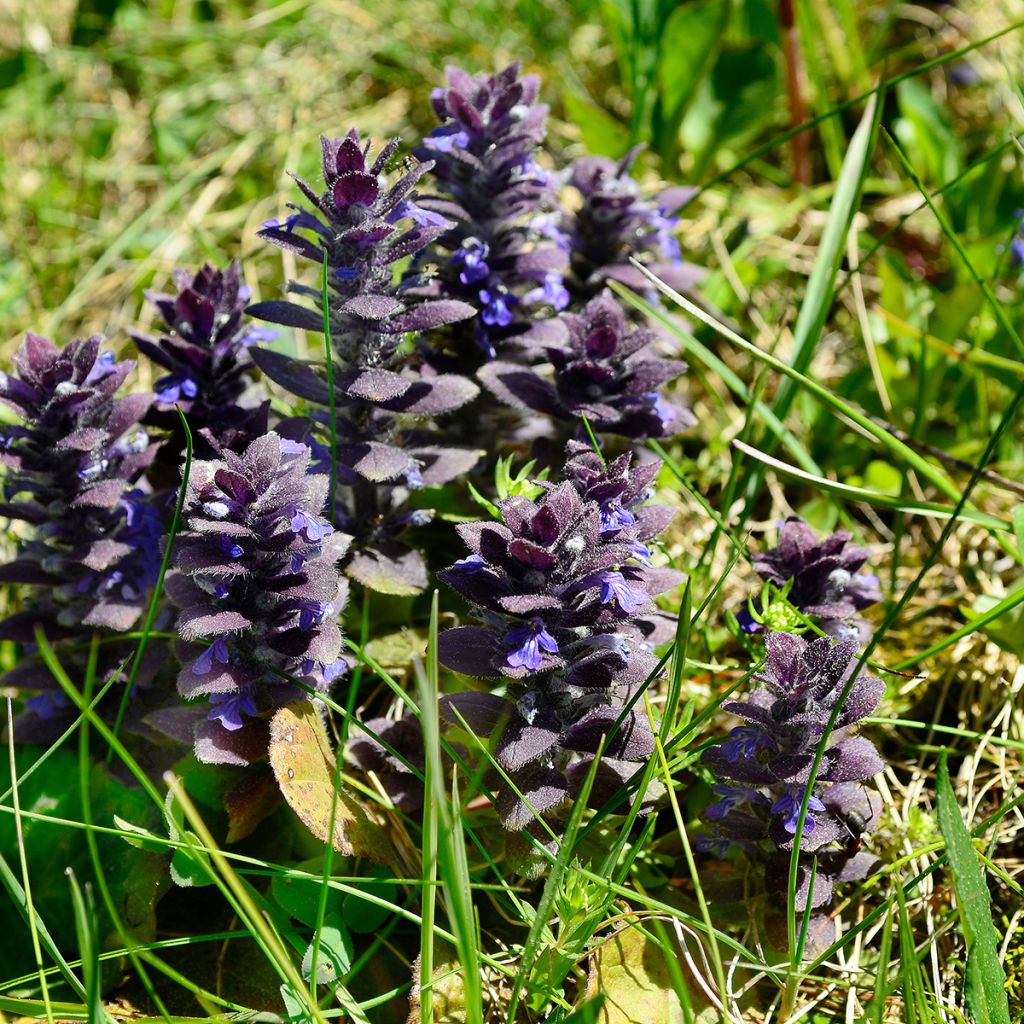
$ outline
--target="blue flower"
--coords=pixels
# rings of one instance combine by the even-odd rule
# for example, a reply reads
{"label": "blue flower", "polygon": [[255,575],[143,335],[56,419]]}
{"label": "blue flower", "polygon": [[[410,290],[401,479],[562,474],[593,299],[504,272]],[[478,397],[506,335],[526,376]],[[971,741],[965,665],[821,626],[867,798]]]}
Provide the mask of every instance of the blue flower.
{"label": "blue flower", "polygon": [[349,667],[348,661],[344,657],[340,657],[328,664],[321,666],[322,676],[326,683],[330,683],[345,673]]}
{"label": "blue flower", "polygon": [[453,570],[458,570],[466,573],[473,574],[487,569],[487,562],[480,554],[471,554],[465,558],[456,561],[451,568]]}
{"label": "blue flower", "polygon": [[509,326],[514,318],[510,308],[517,303],[516,298],[499,285],[492,288],[481,289],[479,293],[480,301],[485,305],[480,314],[484,323],[490,326]]}
{"label": "blue flower", "polygon": [[466,149],[469,145],[469,136],[465,131],[457,129],[454,125],[440,127],[432,131],[423,141],[423,145],[429,149],[444,153],[449,153],[456,149]]}
{"label": "blue flower", "polygon": [[212,670],[214,658],[221,665],[227,664],[229,660],[229,654],[225,638],[220,637],[197,657],[192,666],[192,674],[197,675],[206,675]]}
{"label": "blue flower", "polygon": [[620,571],[606,570],[599,575],[601,587],[600,592],[600,600],[602,604],[616,603],[621,611],[628,615],[634,614],[637,610],[647,603],[648,597],[646,591],[642,588],[630,586]]}
{"label": "blue flower", "polygon": [[[771,813],[785,816],[784,827],[787,832],[796,835],[800,810],[804,796],[804,789],[799,786],[787,786],[784,792],[773,804],[770,809]],[[820,813],[826,810],[825,805],[816,797],[811,794],[808,804],[808,811],[804,823],[804,833],[810,833],[815,828],[816,824],[810,812]]]}
{"label": "blue flower", "polygon": [[642,564],[648,566],[652,565],[651,558],[651,552],[649,548],[641,542],[637,540],[632,540],[627,543],[633,553],[632,558]]}
{"label": "blue flower", "polygon": [[209,720],[219,720],[224,728],[230,731],[240,730],[244,724],[241,716],[256,716],[258,712],[254,696],[248,690],[240,689],[234,692],[211,694],[209,700],[214,707],[208,716]]}
{"label": "blue flower", "polygon": [[221,537],[219,540],[219,545],[224,554],[233,559],[241,558],[245,552],[241,545],[240,545],[230,537]]}
{"label": "blue flower", "polygon": [[540,667],[543,660],[542,650],[552,654],[558,653],[559,649],[557,641],[548,633],[542,620],[538,617],[534,617],[528,623],[513,629],[504,637],[504,644],[510,649],[506,657],[507,664],[513,668],[522,667],[532,671]]}
{"label": "blue flower", "polygon": [[299,616],[299,628],[305,631],[321,623],[334,612],[334,604],[330,602],[306,602],[300,607]]}
{"label": "blue flower", "polygon": [[623,527],[636,525],[636,519],[630,511],[622,506],[618,499],[612,498],[601,502],[600,509],[601,534],[608,534],[618,533]]}
{"label": "blue flower", "polygon": [[406,217],[412,219],[417,225],[445,228],[449,228],[453,226],[446,218],[436,212],[424,209],[410,200],[403,200],[395,206],[387,218],[389,222],[393,223],[398,220]]}
{"label": "blue flower", "polygon": [[291,517],[291,528],[294,533],[302,535],[307,542],[316,543],[333,532],[333,528],[329,523],[319,520],[302,509],[297,509]]}
{"label": "blue flower", "polygon": [[28,698],[25,703],[27,709],[44,721],[51,719],[58,710],[68,706],[68,700],[63,691],[55,690],[46,691]]}
{"label": "blue flower", "polygon": [[183,395],[187,401],[195,399],[198,394],[198,386],[192,378],[176,374],[172,374],[159,379],[155,385],[156,389],[155,396],[160,402],[171,404],[181,400]]}
{"label": "blue flower", "polygon": [[750,757],[754,755],[759,747],[767,743],[767,738],[759,729],[743,726],[732,729],[729,738],[721,744],[722,753],[730,763],[734,763],[741,757]]}
{"label": "blue flower", "polygon": [[452,254],[450,259],[451,265],[459,271],[458,277],[461,283],[467,286],[487,279],[490,273],[490,268],[486,261],[489,251],[489,245],[474,237],[469,237]]}
{"label": "blue flower", "polygon": [[763,803],[763,799],[758,791],[750,787],[739,785],[730,785],[716,782],[712,787],[713,792],[723,798],[706,808],[705,815],[709,820],[721,820],[728,816],[732,811],[745,804]]}

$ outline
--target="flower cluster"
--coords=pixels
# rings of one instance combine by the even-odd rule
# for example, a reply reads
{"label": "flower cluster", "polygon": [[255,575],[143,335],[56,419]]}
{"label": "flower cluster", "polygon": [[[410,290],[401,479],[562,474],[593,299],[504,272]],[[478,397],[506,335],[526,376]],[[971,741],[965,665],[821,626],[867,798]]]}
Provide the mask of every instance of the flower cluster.
{"label": "flower cluster", "polygon": [[[539,84],[535,76],[520,76],[519,64],[512,64],[496,75],[471,75],[455,67],[447,69],[448,87],[436,89],[431,97],[440,126],[424,139],[415,155],[433,162],[432,180],[442,196],[423,201],[426,206],[454,222],[437,243],[442,253],[442,273],[433,286],[440,293],[469,301],[479,313],[472,325],[472,336],[484,356],[491,359],[507,338],[524,333],[531,325],[523,310],[542,304],[559,311],[570,303],[562,278],[568,261],[564,249],[530,229],[529,220],[554,206],[554,194],[547,174],[537,163],[534,156],[544,138],[547,107],[536,103]],[[453,346],[462,361],[471,358],[470,350],[459,341],[469,333],[463,324]]]}
{"label": "flower cluster", "polygon": [[159,569],[159,552],[152,539],[159,534],[159,518],[136,486],[157,451],[140,422],[153,398],[147,392],[116,396],[135,364],[115,361],[112,353],[100,351],[100,337],[73,341],[61,349],[45,338],[30,333],[15,358],[16,375],[0,374],[0,399],[19,413],[21,423],[0,425],[0,463],[7,467],[0,514],[28,525],[29,531],[14,561],[0,569],[0,582],[26,584],[46,588],[29,608],[4,620],[4,636],[30,642],[36,624],[44,626],[51,638],[91,626],[127,630],[137,621]]}
{"label": "flower cluster", "polygon": [[179,610],[177,628],[180,636],[178,690],[185,699],[207,697],[210,705],[195,716],[196,755],[205,762],[246,764],[265,753],[267,737],[266,713],[304,694],[288,677],[323,691],[345,668],[337,619],[348,593],[335,568],[349,541],[321,518],[328,487],[326,476],[308,473],[310,454],[308,447],[270,433],[252,442],[241,455],[226,450],[222,459],[194,461],[187,483],[184,511],[186,527],[175,540],[172,571],[166,577],[166,591]]}
{"label": "flower cluster", "polygon": [[[732,730],[724,742],[707,750],[702,759],[720,781],[713,787],[719,799],[703,813],[710,830],[700,838],[702,848],[722,854],[733,844],[765,864],[767,890],[778,895],[786,892],[789,859],[796,837],[800,812],[815,755],[829,719],[849,679],[857,649],[857,641],[820,637],[810,640],[777,631],[767,636],[765,670],[755,677],[762,684],[744,701],[726,701],[721,709],[745,722]],[[881,806],[862,785],[884,766],[872,742],[852,733],[855,726],[876,708],[885,692],[879,679],[859,674],[848,691],[815,778],[799,842],[800,858],[796,909],[819,908],[830,902],[834,884],[866,877],[875,858],[859,851],[862,836],[871,828]]]}
{"label": "flower cluster", "polygon": [[[415,594],[427,585],[426,569],[418,553],[402,543],[399,533],[430,518],[430,511],[405,508],[410,492],[427,485],[440,485],[469,470],[476,461],[477,453],[443,445],[424,421],[460,408],[477,394],[478,388],[463,376],[433,372],[403,340],[412,332],[437,328],[475,315],[473,307],[454,299],[426,300],[413,293],[426,279],[420,274],[398,281],[394,265],[421,252],[445,230],[449,222],[417,205],[413,189],[430,164],[415,165],[388,188],[384,172],[398,145],[392,141],[372,160],[354,131],[342,139],[322,139],[325,193],[319,196],[305,182],[295,179],[316,212],[298,208],[283,222],[268,222],[260,233],[268,241],[328,268],[330,337],[337,416],[336,424],[337,478],[343,490],[335,524],[353,536],[353,554],[345,571],[370,588],[393,594]],[[319,367],[255,346],[251,354],[265,374],[297,396],[319,406],[330,405],[330,388]],[[250,315],[288,326],[323,332],[323,312],[287,301],[261,302],[249,308]],[[325,415],[313,416],[311,442],[321,458],[327,458]],[[289,288],[320,303],[322,291],[293,284]]]}
{"label": "flower cluster", "polygon": [[[266,430],[266,409],[239,405],[253,365],[248,355],[248,346],[256,342],[273,340],[277,333],[248,323],[243,313],[251,295],[249,287],[242,285],[239,263],[232,261],[224,271],[207,264],[194,274],[178,269],[173,274],[176,294],[146,293],[161,318],[166,332],[157,339],[136,331],[128,331],[138,348],[167,373],[156,381],[155,406],[162,411],[176,404],[187,414],[192,431],[219,447],[238,449]],[[177,424],[162,417],[159,424]]]}
{"label": "flower cluster", "polygon": [[565,426],[570,437],[585,437],[584,416],[594,432],[616,434],[637,442],[653,437],[671,436],[695,422],[690,412],[668,401],[658,392],[661,386],[686,371],[686,363],[657,357],[651,349],[652,333],[629,325],[621,306],[606,292],[591,300],[581,314],[563,314],[561,318],[568,336],[539,345],[551,367],[550,377],[534,368],[503,361],[492,361],[478,372],[481,382],[501,401],[516,408],[546,414]]}
{"label": "flower cluster", "polygon": [[666,525],[666,510],[641,504],[660,465],[653,463],[633,468],[626,453],[605,470],[596,454],[572,445],[564,482],[550,487],[537,502],[518,496],[500,502],[501,522],[468,523],[457,528],[471,552],[439,576],[469,602],[481,624],[450,628],[439,637],[439,659],[453,671],[502,682],[504,694],[472,692],[444,697],[441,712],[449,722],[467,725],[479,735],[498,734],[494,758],[514,785],[500,784],[496,807],[504,827],[519,831],[541,816],[556,826],[561,812],[585,777],[603,736],[607,740],[591,798],[600,804],[625,783],[653,750],[653,734],[640,695],[657,662],[651,649],[668,637],[651,598],[679,584],[681,573],[652,567],[646,543]]}
{"label": "flower cluster", "polygon": [[[869,626],[857,613],[882,599],[878,578],[873,574],[859,572],[871,553],[866,549],[850,544],[851,536],[847,531],[837,531],[820,542],[808,525],[798,517],[790,516],[781,526],[778,547],[754,555],[754,570],[768,583],[783,588],[787,601],[804,615],[813,618],[823,632],[840,639],[865,639]],[[742,626],[748,632],[757,632],[761,625],[748,609],[738,615]]]}
{"label": "flower cluster", "polygon": [[616,280],[638,291],[649,291],[650,284],[629,262],[630,257],[640,258],[667,285],[681,291],[691,290],[701,277],[699,269],[684,261],[675,235],[680,221],[676,212],[692,198],[696,189],[680,186],[668,188],[645,198],[638,182],[629,174],[640,148],[634,148],[618,161],[599,156],[586,156],[575,161],[564,175],[565,183],[575,194],[574,208],[561,210],[558,215],[541,214],[533,226],[556,240],[569,256],[569,272],[565,283],[574,301],[586,301],[601,291],[609,280]]}

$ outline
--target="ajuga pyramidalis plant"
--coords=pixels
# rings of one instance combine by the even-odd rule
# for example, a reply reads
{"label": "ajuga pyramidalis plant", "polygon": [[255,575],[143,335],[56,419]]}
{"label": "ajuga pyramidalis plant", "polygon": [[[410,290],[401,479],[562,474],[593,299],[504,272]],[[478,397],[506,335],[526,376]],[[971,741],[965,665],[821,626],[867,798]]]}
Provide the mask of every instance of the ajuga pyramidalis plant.
{"label": "ajuga pyramidalis plant", "polygon": [[536,102],[539,85],[536,76],[521,76],[517,62],[495,75],[471,75],[456,66],[447,69],[448,87],[435,89],[431,98],[440,126],[424,139],[415,155],[432,162],[431,181],[441,195],[423,200],[425,206],[449,219],[451,225],[436,241],[442,271],[430,286],[431,293],[455,297],[473,304],[477,318],[459,323],[451,330],[450,347],[463,364],[493,357],[509,337],[540,332],[536,319],[541,307],[556,311],[566,308],[570,299],[562,281],[568,258],[563,248],[532,230],[529,223],[544,210],[554,208],[554,194],[547,174],[534,159],[544,138],[547,107]]}
{"label": "ajuga pyramidalis plant", "polygon": [[439,576],[469,602],[480,624],[451,628],[439,636],[439,659],[453,671],[493,681],[502,693],[471,692],[443,697],[441,714],[451,723],[465,722],[478,736],[498,734],[493,756],[516,788],[496,779],[496,810],[506,830],[519,831],[541,816],[558,830],[562,812],[587,773],[602,736],[609,736],[592,795],[595,805],[606,801],[653,751],[653,736],[640,691],[658,662],[651,650],[672,635],[651,598],[679,584],[681,573],[652,566],[646,542],[659,533],[672,515],[665,507],[643,505],[660,463],[633,467],[628,453],[605,468],[596,452],[572,444],[562,483],[550,487],[537,501],[515,496],[499,503],[501,521],[464,524],[457,529],[471,552]]}
{"label": "ajuga pyramidalis plant", "polygon": [[[755,677],[761,685],[744,701],[725,701],[722,710],[743,720],[722,743],[705,751],[703,761],[719,780],[713,788],[719,799],[703,813],[710,829],[700,837],[700,847],[722,855],[732,846],[742,849],[751,860],[763,867],[765,890],[774,897],[786,895],[790,856],[796,837],[799,814],[816,749],[854,666],[858,645],[855,640],[836,641],[826,636],[810,640],[781,631],[767,634],[765,668]],[[884,684],[877,678],[859,674],[846,696],[815,778],[801,837],[796,910],[825,907],[831,900],[835,884],[865,878],[877,859],[860,849],[862,838],[871,829],[880,809],[880,801],[863,786],[884,767],[873,743],[854,733],[856,725],[875,710],[884,695]]]}
{"label": "ajuga pyramidalis plant", "polygon": [[[850,544],[851,536],[847,531],[838,531],[819,541],[811,528],[800,517],[790,516],[781,525],[778,547],[754,555],[754,570],[769,584],[782,589],[788,603],[813,621],[823,632],[840,639],[866,639],[869,634],[868,623],[857,613],[882,599],[878,578],[873,573],[859,573],[870,555],[869,550]],[[754,615],[749,607],[738,614],[741,627],[749,633],[762,629],[761,600],[756,597],[751,600]]]}
{"label": "ajuga pyramidalis plant", "polygon": [[[354,131],[342,139],[322,139],[324,194],[295,179],[313,209],[297,208],[284,222],[267,222],[260,236],[322,267],[327,260],[330,332],[337,413],[337,478],[341,486],[335,524],[354,538],[347,573],[372,589],[394,594],[415,594],[427,585],[427,574],[421,555],[400,537],[407,528],[430,520],[430,511],[406,507],[411,490],[445,483],[473,467],[478,453],[445,445],[429,420],[462,407],[479,392],[475,384],[460,375],[437,373],[424,363],[408,336],[474,316],[474,307],[454,299],[426,300],[416,292],[428,280],[422,273],[398,279],[395,265],[420,253],[448,227],[447,220],[418,206],[413,189],[430,165],[415,165],[387,186],[386,167],[397,150],[397,141],[389,142],[374,159]],[[294,394],[322,408],[330,403],[329,388],[321,368],[254,345],[250,353],[263,372]],[[280,324],[323,333],[323,311],[287,301],[267,301],[249,308],[249,314]],[[327,417],[319,412],[313,416],[311,440],[322,460],[327,454]],[[291,283],[289,289],[321,306],[321,289]]]}
{"label": "ajuga pyramidalis plant", "polygon": [[629,173],[641,148],[636,146],[617,162],[603,156],[588,156],[575,160],[561,177],[569,193],[565,205],[558,212],[541,214],[531,223],[534,230],[551,239],[567,254],[570,268],[564,280],[575,310],[601,292],[609,280],[616,280],[638,291],[649,292],[651,284],[628,262],[631,256],[639,259],[664,282],[678,291],[690,291],[703,275],[699,268],[684,262],[676,234],[679,224],[678,210],[698,191],[692,187],[676,186],[645,196],[639,183]]}
{"label": "ajuga pyramidalis plant", "polygon": [[[0,514],[25,525],[17,534],[17,558],[0,568],[0,582],[26,585],[24,608],[0,622],[0,637],[31,644],[39,626],[51,641],[71,638],[85,641],[96,628],[123,631],[133,627],[144,609],[160,569],[161,516],[146,493],[143,476],[158,449],[139,422],[150,407],[151,393],[117,394],[135,363],[115,361],[112,352],[101,352],[101,337],[72,341],[62,349],[46,339],[30,333],[14,359],[15,375],[0,374],[0,399],[18,413],[20,423],[0,425],[0,462],[5,468]],[[4,684],[43,690],[27,706],[45,719],[62,701],[54,679],[36,659],[26,659],[4,677]]]}
{"label": "ajuga pyramidalis plant", "polygon": [[241,282],[240,264],[234,260],[222,271],[207,263],[194,274],[178,269],[173,275],[176,294],[146,293],[162,320],[165,332],[158,339],[134,330],[128,332],[140,350],[168,373],[156,381],[155,405],[161,425],[176,428],[179,421],[172,411],[175,405],[186,414],[191,429],[199,444],[211,444],[215,452],[224,447],[238,450],[267,429],[267,407],[261,403],[240,404],[241,397],[249,387],[253,365],[247,350],[252,343],[271,341],[277,333],[249,322],[243,313],[251,293]]}
{"label": "ajuga pyramidalis plant", "polygon": [[180,636],[178,690],[186,700],[206,699],[194,715],[195,750],[200,761],[246,765],[266,753],[268,718],[275,709],[307,694],[288,677],[314,690],[324,690],[348,667],[341,655],[341,635],[336,620],[345,603],[348,589],[335,568],[349,541],[322,518],[329,485],[326,475],[309,473],[310,449],[270,432],[250,444],[240,455],[227,450],[219,460],[193,461],[184,502],[184,527],[173,547],[173,568],[165,579],[167,593],[178,609],[177,630]]}
{"label": "ajuga pyramidalis plant", "polygon": [[586,437],[585,417],[594,432],[618,435],[635,442],[674,435],[694,422],[692,413],[661,396],[660,387],[685,372],[685,362],[657,357],[652,348],[653,334],[629,323],[620,305],[606,292],[591,300],[580,314],[565,313],[560,317],[567,335],[535,346],[548,360],[549,370],[496,360],[481,368],[478,379],[501,401],[513,407],[549,416],[557,423],[556,433],[580,440]]}

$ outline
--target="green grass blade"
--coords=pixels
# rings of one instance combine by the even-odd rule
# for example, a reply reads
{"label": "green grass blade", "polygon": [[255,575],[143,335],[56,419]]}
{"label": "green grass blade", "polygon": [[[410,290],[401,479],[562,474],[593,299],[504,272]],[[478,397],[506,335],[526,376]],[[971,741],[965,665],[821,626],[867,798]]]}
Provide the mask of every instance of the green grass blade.
{"label": "green grass blade", "polygon": [[[747,456],[770,467],[782,476],[810,484],[819,489],[845,499],[905,513],[923,515],[942,520],[949,520],[956,510],[952,507],[930,502],[921,502],[885,494],[818,476],[800,470],[735,439],[732,446]],[[1007,532],[1011,531],[1011,524],[997,517],[971,509],[966,509],[958,514],[958,518],[969,521],[992,531]]]}
{"label": "green grass blade", "polygon": [[1005,975],[999,957],[998,936],[993,921],[989,890],[968,830],[962,818],[958,801],[950,781],[946,755],[944,751],[940,760],[937,782],[937,813],[940,830],[946,841],[952,882],[956,893],[961,924],[967,950],[965,994],[977,1024],[1010,1024]]}
{"label": "green grass blade", "polygon": [[80,952],[81,968],[86,984],[87,994],[86,1001],[89,1008],[89,1019],[96,1024],[100,1024],[108,1019],[103,1008],[101,994],[102,988],[101,967],[98,954],[98,939],[96,927],[96,910],[90,886],[81,887],[72,869],[68,867],[65,872],[69,880],[71,890],[75,921],[76,933]]}

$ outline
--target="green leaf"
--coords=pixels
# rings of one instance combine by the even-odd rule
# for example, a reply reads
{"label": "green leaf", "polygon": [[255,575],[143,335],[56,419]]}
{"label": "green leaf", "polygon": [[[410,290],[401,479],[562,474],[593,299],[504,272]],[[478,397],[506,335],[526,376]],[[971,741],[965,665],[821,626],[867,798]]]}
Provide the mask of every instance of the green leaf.
{"label": "green leaf", "polygon": [[656,73],[660,89],[659,100],[658,147],[666,161],[671,161],[678,145],[680,124],[714,55],[715,49],[728,23],[730,7],[726,0],[700,0],[677,8],[667,21],[659,44],[660,58]]}
{"label": "green leaf", "polygon": [[[672,973],[667,962],[668,953],[635,925],[627,925],[602,942],[589,959],[586,994],[590,999],[602,994],[606,998],[595,1018],[596,1024],[683,1024],[687,1015],[672,982]],[[691,1011],[709,1005],[689,978],[688,991]]]}
{"label": "green leaf", "polygon": [[629,147],[630,141],[629,133],[625,126],[605,110],[586,98],[567,88],[562,95],[568,120],[576,125],[580,132],[584,146],[590,152],[615,158],[622,156]]}
{"label": "green leaf", "polygon": [[302,972],[307,981],[311,979],[313,967],[314,945],[318,946],[317,954],[316,983],[325,985],[332,984],[344,976],[350,969],[353,949],[351,939],[346,931],[336,926],[324,925],[320,932],[319,943],[311,942],[304,955],[302,963]]}
{"label": "green leaf", "polygon": [[1011,513],[1011,521],[1018,548],[1021,554],[1024,555],[1024,503],[1014,508]]}
{"label": "green leaf", "polygon": [[[323,881],[317,878],[292,877],[276,874],[271,882],[271,894],[276,902],[294,918],[311,928],[315,928],[317,919]],[[328,887],[327,905],[325,913],[326,918],[332,920],[340,920],[342,912],[343,894],[337,889]],[[322,869],[322,858],[297,863],[296,868],[311,874],[318,874]]]}
{"label": "green leaf", "polygon": [[961,815],[959,802],[951,785],[945,751],[940,760],[937,782],[937,810],[939,825],[945,841],[951,876],[957,900],[961,926],[967,949],[965,993],[976,1024],[1010,1024],[1005,975],[999,957],[999,939],[993,920],[988,886],[970,835]]}
{"label": "green leaf", "polygon": [[[345,893],[342,903],[342,916],[350,930],[357,933],[367,933],[376,931],[393,913],[389,908],[362,898],[354,893]],[[398,897],[397,887],[393,882],[389,884],[390,875],[386,868],[376,867],[368,873],[370,878],[381,880],[364,885],[354,881],[349,883],[350,888],[373,895],[379,899],[394,903]]]}

